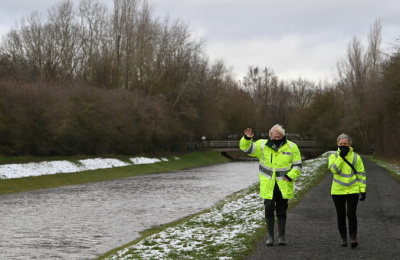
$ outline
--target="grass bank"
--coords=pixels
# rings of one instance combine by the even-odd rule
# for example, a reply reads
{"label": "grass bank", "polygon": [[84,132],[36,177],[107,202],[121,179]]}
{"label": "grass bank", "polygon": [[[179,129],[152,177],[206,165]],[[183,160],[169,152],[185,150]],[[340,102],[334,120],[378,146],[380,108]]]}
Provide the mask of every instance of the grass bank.
{"label": "grass bank", "polygon": [[390,173],[397,181],[400,181],[400,161],[396,160],[397,161],[385,161],[385,159],[372,156],[366,156],[369,160],[380,166]]}
{"label": "grass bank", "polygon": [[[230,160],[213,150],[207,150],[205,151],[188,153],[177,156],[162,157],[168,160],[155,163],[134,165],[104,169],[85,171],[73,173],[65,173],[13,179],[0,179],[0,195],[36,190],[50,188],[104,181],[142,175],[170,172],[178,170],[227,162]],[[49,158],[3,158],[0,162],[1,164],[14,163],[39,162],[49,161]],[[77,164],[80,158],[73,158],[53,158],[50,160],[66,160]],[[123,157],[112,157],[121,160],[128,161],[130,157]]]}

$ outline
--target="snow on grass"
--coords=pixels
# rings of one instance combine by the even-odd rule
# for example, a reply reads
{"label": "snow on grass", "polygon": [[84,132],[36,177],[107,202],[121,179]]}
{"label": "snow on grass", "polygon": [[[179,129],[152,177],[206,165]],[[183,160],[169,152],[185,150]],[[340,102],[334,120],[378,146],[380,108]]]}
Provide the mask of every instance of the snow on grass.
{"label": "snow on grass", "polygon": [[400,167],[397,161],[397,165],[396,163],[389,163],[376,158],[371,156],[368,156],[369,159],[378,165],[382,167],[388,171],[394,174],[399,175],[400,175]]}
{"label": "snow on grass", "polygon": [[[212,259],[227,260],[232,259],[231,255],[246,249],[243,241],[247,237],[251,237],[257,229],[265,225],[264,220],[264,210],[263,199],[259,197],[258,190],[258,183],[241,191],[210,209],[210,211],[199,215],[181,224],[166,229],[156,234],[150,236],[133,245],[118,251],[113,255],[107,258],[107,260],[142,259],[161,259]],[[329,152],[316,159],[306,161],[303,165],[302,175],[296,180],[295,194],[297,194],[304,189],[308,189],[310,184],[314,178],[321,173],[317,173],[320,167],[327,164],[327,159],[331,152]]]}
{"label": "snow on grass", "polygon": [[[99,169],[128,166],[142,164],[150,164],[169,160],[165,158],[160,159],[156,158],[137,157],[135,158],[130,158],[131,163],[112,158],[102,158],[86,159],[80,160],[76,163],[64,160],[58,161],[48,161],[37,163],[15,164],[10,164],[0,165],[0,177],[4,179],[19,178],[34,176],[46,175],[62,173],[68,173]],[[180,158],[175,157],[175,161]]]}
{"label": "snow on grass", "polygon": [[[256,227],[263,225],[263,205],[262,200],[252,187],[244,190],[235,195],[234,198],[212,208],[209,212],[201,214],[182,224],[167,229],[161,232],[142,240],[134,246],[128,247],[118,252],[113,256],[107,259],[195,259],[215,259],[215,255],[220,259],[230,259],[228,251],[236,251],[245,249],[241,241],[245,236],[251,236]],[[218,246],[223,244],[223,248]]]}
{"label": "snow on grass", "polygon": [[400,175],[400,166],[399,166],[395,164],[382,164],[382,166],[386,169],[390,170],[394,172],[398,175]]}

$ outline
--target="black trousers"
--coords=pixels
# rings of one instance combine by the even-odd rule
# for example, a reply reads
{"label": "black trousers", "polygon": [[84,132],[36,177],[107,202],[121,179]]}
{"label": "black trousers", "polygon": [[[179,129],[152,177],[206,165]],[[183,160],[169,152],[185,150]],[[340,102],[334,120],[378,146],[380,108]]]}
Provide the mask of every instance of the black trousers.
{"label": "black trousers", "polygon": [[341,234],[347,234],[346,220],[346,216],[347,216],[349,228],[349,234],[357,233],[357,214],[356,214],[359,196],[357,192],[356,194],[340,195],[332,195],[333,201],[334,202],[337,214],[337,219],[338,229]]}
{"label": "black trousers", "polygon": [[276,211],[277,218],[280,219],[286,219],[286,211],[288,207],[288,199],[283,199],[282,194],[276,182],[275,185],[272,200],[266,199],[264,199],[265,211],[265,218],[274,218],[274,212]]}

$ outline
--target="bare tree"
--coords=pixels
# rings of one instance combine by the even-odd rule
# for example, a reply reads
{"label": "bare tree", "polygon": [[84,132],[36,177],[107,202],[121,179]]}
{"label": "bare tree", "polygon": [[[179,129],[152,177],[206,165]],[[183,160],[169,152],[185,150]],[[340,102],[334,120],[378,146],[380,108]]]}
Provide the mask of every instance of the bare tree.
{"label": "bare tree", "polygon": [[278,123],[282,124],[286,123],[288,107],[290,106],[290,102],[291,95],[289,89],[283,82],[279,82],[278,78],[271,69],[267,68],[261,70],[257,67],[249,67],[249,73],[244,77],[243,84],[244,88],[250,92],[255,101],[255,112],[259,120],[259,124],[258,129],[266,129],[267,126]]}
{"label": "bare tree", "polygon": [[373,142],[372,137],[375,130],[373,114],[370,109],[373,96],[371,95],[376,87],[377,80],[379,76],[379,62],[381,58],[380,44],[381,40],[381,27],[378,19],[370,29],[369,38],[369,46],[366,51],[359,40],[355,38],[349,43],[347,51],[346,59],[337,65],[339,79],[338,88],[342,94],[342,105],[345,109],[343,111],[344,115],[342,124],[347,131],[357,130],[363,150],[367,151]]}
{"label": "bare tree", "polygon": [[81,52],[82,46],[82,42],[79,33],[79,27],[74,13],[72,0],[65,0],[65,1],[48,10],[48,20],[47,27],[52,30],[52,35],[50,35],[55,45],[53,50],[55,58],[56,59],[52,62],[57,65],[58,73],[57,77],[62,80],[71,79],[74,77],[78,64],[78,56]]}
{"label": "bare tree", "polygon": [[24,73],[31,75],[37,75],[41,78],[46,78],[45,64],[46,54],[44,50],[46,35],[45,31],[43,27],[43,23],[41,16],[38,12],[32,12],[29,16],[22,18],[18,24],[8,33],[4,41],[2,51],[8,55],[8,56],[14,64],[24,64],[28,71]]}
{"label": "bare tree", "polygon": [[299,79],[290,81],[290,84],[292,96],[292,105],[294,109],[303,109],[307,107],[311,104],[313,97],[317,87],[316,86],[313,82],[303,79],[299,78]]}
{"label": "bare tree", "polygon": [[81,53],[77,53],[79,62],[77,73],[81,77],[86,81],[96,85],[105,85],[104,71],[102,69],[102,60],[109,54],[110,34],[109,36],[110,26],[109,19],[108,19],[106,6],[94,0],[82,0],[79,5],[78,12],[78,17],[80,20],[80,24],[79,28],[80,32],[80,40],[82,44]]}
{"label": "bare tree", "polygon": [[[13,86],[7,88],[5,92],[16,90],[11,96],[17,101],[19,94],[29,88],[26,100],[44,100],[43,104],[51,104],[51,110],[56,112],[40,119],[49,123],[35,125],[35,132],[29,133],[30,138],[43,133],[50,137],[42,153],[88,154],[126,151],[139,152],[150,148],[153,144],[171,150],[177,143],[198,138],[203,135],[215,138],[223,138],[237,131],[238,124],[243,127],[244,122],[258,123],[264,128],[277,118],[283,120],[288,98],[287,87],[279,83],[277,78],[269,68],[257,74],[261,83],[255,95],[257,102],[235,82],[230,72],[221,60],[210,64],[203,50],[203,40],[194,38],[188,25],[178,20],[152,18],[152,7],[144,0],[114,0],[114,10],[109,11],[96,0],[82,0],[77,9],[73,9],[72,0],[67,0],[49,9],[47,13],[34,13],[22,20],[20,24],[9,33],[4,44],[0,48],[0,73],[11,71],[17,76],[19,71],[26,73],[26,84],[24,89]],[[24,126],[18,124],[18,116],[11,117],[15,122],[12,128],[30,131],[35,117],[29,119],[29,103],[23,111],[27,116]],[[22,148],[29,140],[17,137],[11,138]],[[35,79],[38,85],[47,82],[47,87],[36,93]],[[135,128],[151,127],[148,132],[139,134]],[[44,105],[33,108],[39,113],[48,108]],[[2,133],[8,133],[10,129],[4,129],[8,121],[0,125]],[[30,142],[32,149],[27,153],[33,153],[38,142]],[[19,115],[17,109],[9,114]],[[233,108],[232,101],[239,105]],[[241,100],[245,108],[240,107]]]}
{"label": "bare tree", "polygon": [[388,54],[388,58],[383,61],[381,66],[382,72],[381,80],[376,91],[377,92],[375,101],[377,105],[375,113],[378,117],[375,124],[379,127],[379,131],[375,132],[376,139],[374,140],[375,148],[375,154],[378,156],[383,156],[392,160],[398,161],[400,154],[400,150],[398,143],[400,140],[400,92],[400,45],[394,45],[394,53]]}

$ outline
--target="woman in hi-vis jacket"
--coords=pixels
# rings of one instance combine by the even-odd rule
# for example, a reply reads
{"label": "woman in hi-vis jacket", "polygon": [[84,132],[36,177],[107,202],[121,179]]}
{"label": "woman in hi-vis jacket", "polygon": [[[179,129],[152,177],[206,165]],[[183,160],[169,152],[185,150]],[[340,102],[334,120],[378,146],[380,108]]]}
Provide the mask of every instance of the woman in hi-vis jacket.
{"label": "woman in hi-vis jacket", "polygon": [[361,195],[360,201],[364,201],[366,197],[366,176],[363,162],[360,156],[353,151],[352,142],[351,137],[345,134],[338,135],[337,141],[338,149],[336,153],[330,155],[329,160],[328,167],[333,174],[333,179],[331,189],[331,193],[336,210],[338,228],[341,238],[341,247],[347,247],[347,235],[346,216],[348,220],[350,240],[350,245],[353,248],[358,246],[357,235],[357,216],[356,212],[360,193]]}
{"label": "woman in hi-vis jacket", "polygon": [[286,245],[285,237],[286,215],[286,211],[288,207],[288,200],[294,197],[293,181],[300,175],[302,166],[301,154],[296,144],[286,139],[285,131],[282,126],[277,124],[270,129],[268,139],[260,139],[254,142],[252,140],[254,135],[252,129],[248,128],[244,131],[244,135],[240,141],[239,148],[250,156],[257,157],[259,162],[260,196],[264,199],[266,223],[268,234],[266,241],[266,246],[273,246],[274,242],[274,228],[275,210],[278,223],[278,230],[279,232],[278,245]]}

